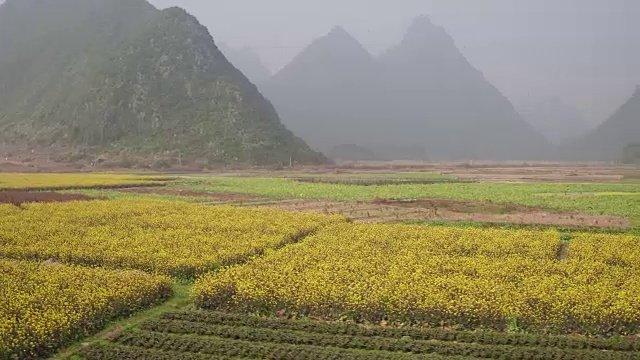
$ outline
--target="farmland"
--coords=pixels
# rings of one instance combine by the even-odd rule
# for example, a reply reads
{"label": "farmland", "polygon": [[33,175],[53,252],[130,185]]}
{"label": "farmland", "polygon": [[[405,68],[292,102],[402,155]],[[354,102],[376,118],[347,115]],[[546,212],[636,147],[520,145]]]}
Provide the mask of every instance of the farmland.
{"label": "farmland", "polygon": [[[566,176],[564,181],[538,181],[497,182],[475,172],[470,176],[428,171],[350,171],[345,174],[306,172],[166,175],[94,174],[0,174],[0,293],[8,300],[1,302],[0,360],[42,358],[52,354],[54,359],[233,359],[237,358],[320,359],[463,359],[492,358],[525,359],[637,359],[640,348],[640,246],[640,183],[607,173],[583,182],[569,182],[584,175]],[[504,169],[508,172],[533,172],[537,169]]]}
{"label": "farmland", "polygon": [[640,208],[636,205],[640,200],[640,185],[633,183],[605,184],[539,183],[456,183],[444,182],[425,185],[421,184],[410,184],[371,186],[356,186],[340,184],[314,183],[294,181],[284,178],[262,178],[245,177],[241,178],[221,178],[189,179],[182,182],[194,191],[251,194],[280,198],[322,199],[341,201],[370,201],[376,199],[452,199],[487,202],[502,204],[519,204],[525,206],[570,211],[583,211],[590,214],[640,217]]}
{"label": "farmland", "polygon": [[[278,310],[331,319],[347,318],[377,322],[384,320],[402,323],[423,323],[431,326],[439,325],[505,329],[510,322],[531,330],[561,333],[637,333],[640,322],[640,284],[636,270],[639,261],[636,237],[598,235],[584,236],[568,246],[568,256],[561,258],[562,245],[559,233],[516,230],[436,228],[402,225],[347,225],[326,228],[304,242],[267,255],[248,264],[203,277],[196,283],[194,291],[197,304],[205,308],[270,313]],[[598,245],[605,243],[619,251],[599,257]]]}
{"label": "farmland", "polygon": [[11,173],[3,173],[0,177],[0,190],[15,189],[44,190],[56,190],[86,188],[112,188],[142,186],[154,186],[171,179],[167,177],[145,176],[139,176],[127,174],[45,174],[35,173],[31,174]]}
{"label": "farmland", "polygon": [[313,214],[297,214],[265,209],[241,209],[230,207],[205,207],[201,205],[157,200],[144,200],[121,199],[108,201],[24,204],[21,211],[16,211],[8,205],[0,205],[0,212],[4,215],[0,220],[0,257],[43,261],[53,257],[64,263],[125,269],[135,269],[164,274],[179,278],[192,278],[197,275],[242,261],[267,249],[280,247],[316,230],[323,225],[344,220],[338,217],[330,217]]}
{"label": "farmland", "polygon": [[170,283],[164,278],[156,277],[140,272],[124,271],[120,272],[53,264],[41,267],[36,263],[0,260],[0,271],[3,275],[0,284],[0,292],[4,296],[0,308],[0,358],[27,358],[39,355],[46,355],[61,345],[80,338],[87,332],[96,331],[108,321],[156,303],[160,303],[168,297],[171,291]]}
{"label": "farmland", "polygon": [[400,328],[360,325],[351,323],[262,318],[253,316],[201,311],[168,312],[159,318],[142,323],[139,330],[122,332],[112,337],[110,345],[97,344],[81,351],[87,360],[96,360],[120,358],[157,359],[176,357],[191,359],[230,359],[235,357],[252,358],[304,359],[477,359],[483,358],[534,359],[635,359],[640,346],[640,342],[631,340],[607,340],[570,336],[541,336],[528,334],[456,331],[421,327],[406,327]]}

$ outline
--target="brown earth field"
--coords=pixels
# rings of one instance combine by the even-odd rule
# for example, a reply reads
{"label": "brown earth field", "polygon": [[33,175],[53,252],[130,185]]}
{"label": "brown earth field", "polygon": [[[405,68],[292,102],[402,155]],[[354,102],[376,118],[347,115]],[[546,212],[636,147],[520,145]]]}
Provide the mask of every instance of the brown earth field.
{"label": "brown earth field", "polygon": [[222,170],[203,173],[203,175],[232,176],[282,177],[306,176],[304,181],[315,181],[308,176],[318,175],[318,180],[327,181],[326,176],[357,175],[393,174],[401,178],[403,173],[427,172],[453,176],[464,182],[513,182],[572,183],[617,183],[630,180],[640,180],[640,166],[628,165],[600,162],[474,162],[407,162],[393,161],[391,162],[367,162],[341,163],[329,166],[312,166],[298,167],[291,169],[283,169],[276,171],[265,168],[258,168],[239,170]]}
{"label": "brown earth field", "polygon": [[282,202],[264,205],[281,209],[296,211],[309,211],[330,214],[342,214],[356,222],[371,223],[377,223],[384,222],[388,223],[414,221],[419,222],[468,222],[525,225],[539,225],[568,227],[630,228],[630,223],[627,218],[614,216],[593,215],[576,212],[558,212],[542,209],[529,208],[517,205],[503,205],[482,202],[440,199],[431,199],[427,200],[395,201],[378,200],[371,202],[296,201]]}
{"label": "brown earth field", "polygon": [[420,222],[469,222],[526,225],[539,225],[568,227],[630,228],[630,222],[623,217],[585,214],[578,212],[560,212],[549,210],[532,208],[515,204],[500,204],[484,202],[443,199],[398,200],[377,199],[373,201],[347,201],[301,200],[297,199],[283,200],[250,195],[185,191],[159,188],[133,188],[114,190],[120,192],[185,196],[206,198],[205,203],[211,205],[233,205],[278,208],[283,210],[343,215],[356,222],[367,223],[391,223],[415,221]]}
{"label": "brown earth field", "polygon": [[618,182],[625,179],[640,179],[640,170],[639,166],[618,164],[606,162],[492,162],[488,161],[464,162],[412,162],[408,161],[402,162],[377,162],[343,163],[333,169],[333,173],[339,174],[344,173],[376,172],[381,171],[385,172],[422,171],[435,172],[458,177],[463,179],[485,182],[587,182],[591,183],[595,182],[604,183]]}
{"label": "brown earth field", "polygon": [[7,191],[0,191],[0,203],[9,204],[20,206],[25,203],[59,202],[80,201],[85,201],[98,199],[92,197],[80,194],[64,194],[52,192],[33,192],[14,190]]}

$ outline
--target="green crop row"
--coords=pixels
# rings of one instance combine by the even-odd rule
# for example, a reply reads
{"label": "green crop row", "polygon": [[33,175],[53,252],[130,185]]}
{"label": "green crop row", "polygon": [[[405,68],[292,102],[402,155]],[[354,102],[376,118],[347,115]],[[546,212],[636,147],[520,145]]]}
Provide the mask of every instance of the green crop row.
{"label": "green crop row", "polygon": [[151,320],[143,324],[142,328],[149,331],[188,335],[211,336],[255,342],[300,345],[309,345],[347,349],[356,349],[418,354],[436,354],[446,356],[470,356],[479,358],[498,359],[502,358],[515,359],[527,359],[531,358],[554,359],[636,359],[638,355],[628,352],[605,352],[598,350],[582,350],[547,348],[540,348],[498,345],[487,345],[468,343],[446,342],[427,340],[415,340],[408,338],[401,339],[372,336],[358,336],[311,333],[298,331],[264,329],[248,327],[235,327],[174,320]]}
{"label": "green crop row", "polygon": [[177,359],[184,360],[230,360],[234,358],[226,356],[168,351],[161,351],[150,349],[146,349],[134,347],[111,345],[94,344],[84,349],[80,353],[85,360],[112,360],[116,359],[121,360],[173,360]]}
{"label": "green crop row", "polygon": [[398,360],[409,359],[442,360],[469,360],[475,358],[467,356],[455,356],[451,357],[435,354],[414,354],[401,352],[369,351],[350,349],[343,349],[310,345],[301,345],[259,342],[209,337],[186,336],[143,331],[129,332],[121,334],[114,339],[118,344],[162,351],[174,351],[241,358],[261,358],[285,360],[307,360],[340,359],[345,360],[356,359],[369,360]]}
{"label": "green crop row", "polygon": [[427,184],[450,183],[469,183],[474,182],[471,180],[460,180],[453,178],[429,178],[425,179],[415,178],[411,179],[403,178],[377,178],[360,179],[358,178],[296,178],[295,181],[299,182],[308,183],[331,184],[342,185],[365,186],[401,185],[412,184]]}
{"label": "green crop row", "polygon": [[527,334],[488,332],[455,331],[432,328],[409,327],[397,328],[393,327],[365,326],[351,323],[310,321],[304,320],[286,320],[270,318],[261,318],[248,315],[223,313],[204,311],[188,311],[164,314],[162,318],[166,320],[180,320],[215,325],[242,326],[267,329],[300,331],[336,335],[369,336],[396,338],[409,337],[416,340],[428,340],[451,341],[462,343],[473,343],[489,345],[504,345],[538,347],[550,347],[564,349],[591,349],[625,351],[640,351],[640,341],[562,336],[550,336]]}

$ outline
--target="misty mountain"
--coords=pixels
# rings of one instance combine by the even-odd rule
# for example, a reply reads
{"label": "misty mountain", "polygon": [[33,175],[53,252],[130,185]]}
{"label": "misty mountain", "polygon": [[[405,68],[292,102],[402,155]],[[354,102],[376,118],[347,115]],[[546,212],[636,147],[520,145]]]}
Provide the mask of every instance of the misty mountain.
{"label": "misty mountain", "polygon": [[261,87],[276,106],[285,124],[313,146],[324,149],[340,144],[355,144],[369,148],[425,148],[430,159],[524,159],[541,158],[548,142],[517,113],[509,101],[474,68],[468,63],[445,30],[432,24],[427,17],[420,17],[412,24],[401,43],[375,59],[352,37],[342,29],[335,29],[328,35],[315,41],[287,66]]}
{"label": "misty mountain", "polygon": [[368,145],[362,142],[365,133],[370,132],[367,128],[376,113],[375,103],[371,96],[371,91],[378,87],[376,64],[371,56],[360,43],[343,29],[338,27],[333,29],[329,34],[316,40],[289,64],[260,87],[275,106],[287,127],[315,147],[326,151],[337,145],[347,144]]}
{"label": "misty mountain", "polygon": [[253,49],[246,47],[239,49],[235,49],[223,43],[219,43],[218,46],[227,59],[249,79],[253,84],[258,84],[267,80],[271,75],[271,73],[262,62],[258,54]]}
{"label": "misty mountain", "polygon": [[588,160],[606,160],[610,161],[622,159],[625,148],[635,143],[640,142],[640,86],[638,86],[630,99],[626,102],[607,120],[595,129],[582,138],[574,142],[566,147],[566,153],[571,159]]}
{"label": "misty mountain", "polygon": [[7,0],[0,8],[0,141],[9,144],[116,152],[122,151],[149,154],[180,151],[184,157],[205,158],[214,163],[242,162],[262,164],[288,162],[291,155],[298,162],[316,162],[324,159],[282,125],[273,107],[247,78],[231,64],[217,48],[211,35],[195,18],[179,8],[172,8],[160,11],[143,0]]}
{"label": "misty mountain", "polygon": [[424,140],[430,157],[441,159],[494,159],[507,160],[540,158],[547,141],[523,120],[506,97],[484,78],[483,74],[470,64],[456,46],[450,35],[442,27],[434,26],[426,15],[416,19],[410,27],[400,45],[389,50],[378,59],[383,69],[381,73],[387,77],[385,83],[390,102],[385,108],[394,110],[385,115],[409,130],[403,138],[413,144]]}
{"label": "misty mountain", "polygon": [[584,135],[588,132],[590,127],[583,114],[577,109],[564,103],[558,97],[551,97],[536,103],[521,106],[519,110],[520,114],[538,131],[542,134],[550,141],[556,144],[561,144],[573,139],[576,139]]}

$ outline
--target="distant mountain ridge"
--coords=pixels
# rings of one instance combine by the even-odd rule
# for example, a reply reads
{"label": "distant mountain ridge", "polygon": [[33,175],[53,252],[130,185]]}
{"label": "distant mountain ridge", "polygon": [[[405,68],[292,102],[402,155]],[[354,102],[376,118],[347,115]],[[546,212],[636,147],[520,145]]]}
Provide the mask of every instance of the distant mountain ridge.
{"label": "distant mountain ridge", "polygon": [[541,133],[550,141],[555,144],[560,145],[583,136],[590,130],[590,126],[585,117],[580,111],[573,107],[564,103],[558,97],[551,97],[535,103],[521,106],[519,112],[531,125]]}
{"label": "distant mountain ridge", "polygon": [[316,148],[326,149],[339,144],[355,144],[369,148],[402,146],[416,148],[425,148],[430,159],[481,159],[504,160],[537,159],[543,158],[550,144],[520,116],[511,104],[496,88],[486,81],[482,73],[471,66],[444,29],[433,25],[427,16],[421,16],[413,22],[401,43],[374,59],[358,41],[341,28],[334,29],[326,36],[315,41],[288,65],[261,86],[267,97],[273,101],[285,124]]}
{"label": "distant mountain ridge", "polygon": [[223,43],[218,44],[218,46],[227,59],[245,75],[249,80],[255,84],[261,83],[267,80],[272,75],[269,69],[265,66],[257,53],[253,49],[246,47],[239,49],[233,48]]}
{"label": "distant mountain ridge", "polygon": [[566,158],[581,160],[595,160],[618,161],[623,159],[625,148],[633,144],[640,142],[640,84],[631,97],[606,121],[580,139],[573,142],[565,147],[563,152]]}
{"label": "distant mountain ridge", "polygon": [[300,139],[283,126],[273,106],[242,73],[233,66],[218,49],[207,29],[182,9],[172,8],[160,11],[143,0],[7,0],[0,8],[0,141],[5,143],[68,147],[103,152],[128,152],[154,154],[179,151],[184,158],[206,159],[211,163],[236,163],[267,164],[288,163],[290,158],[299,163],[316,163],[326,161],[322,155],[313,151]]}
{"label": "distant mountain ridge", "polygon": [[[327,36],[317,39],[306,49],[293,59],[291,63],[266,82],[260,85],[263,92],[275,105],[281,117],[290,129],[317,148],[326,151],[337,145],[352,143],[367,124],[371,116],[375,115],[375,109],[371,107],[371,100],[361,89],[378,87],[376,77],[372,76],[375,72],[375,63],[370,54],[349,34],[343,28],[333,28]],[[356,126],[345,126],[353,123]]]}

